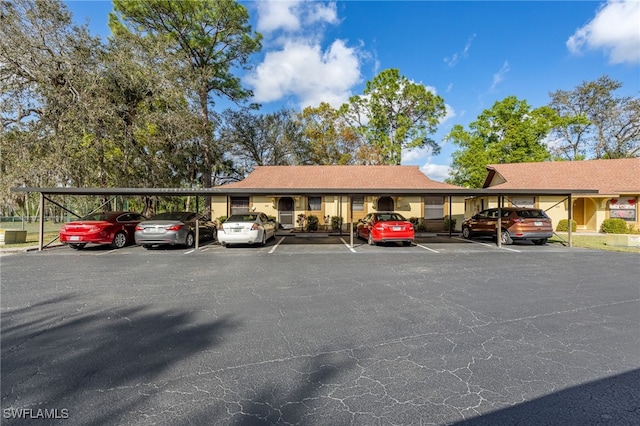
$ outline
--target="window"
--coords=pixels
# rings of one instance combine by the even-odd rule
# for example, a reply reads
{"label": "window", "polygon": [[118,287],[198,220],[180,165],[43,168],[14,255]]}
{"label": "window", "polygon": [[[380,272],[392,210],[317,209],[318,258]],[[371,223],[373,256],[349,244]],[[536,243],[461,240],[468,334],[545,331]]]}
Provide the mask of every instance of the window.
{"label": "window", "polygon": [[527,208],[535,208],[535,197],[512,197],[511,202],[514,207]]}
{"label": "window", "polygon": [[308,198],[307,196],[308,204],[307,209],[310,211],[320,211],[321,209],[322,197],[318,196],[309,196]]}
{"label": "window", "polygon": [[246,212],[249,210],[249,197],[231,197],[231,213],[232,215],[237,213]]}
{"label": "window", "polygon": [[352,198],[352,210],[355,211],[364,211],[364,197],[362,196],[355,196],[353,197]]}
{"label": "window", "polygon": [[425,198],[425,219],[443,219],[444,217],[443,213],[444,209],[444,197],[438,196],[429,196]]}

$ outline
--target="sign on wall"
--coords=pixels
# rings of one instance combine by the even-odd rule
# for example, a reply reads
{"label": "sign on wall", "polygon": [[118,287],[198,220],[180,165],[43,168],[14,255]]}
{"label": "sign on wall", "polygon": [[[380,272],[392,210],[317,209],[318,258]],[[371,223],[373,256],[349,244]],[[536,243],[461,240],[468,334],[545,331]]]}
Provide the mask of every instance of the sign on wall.
{"label": "sign on wall", "polygon": [[629,221],[636,221],[637,213],[637,198],[613,198],[609,200],[610,218],[620,218]]}

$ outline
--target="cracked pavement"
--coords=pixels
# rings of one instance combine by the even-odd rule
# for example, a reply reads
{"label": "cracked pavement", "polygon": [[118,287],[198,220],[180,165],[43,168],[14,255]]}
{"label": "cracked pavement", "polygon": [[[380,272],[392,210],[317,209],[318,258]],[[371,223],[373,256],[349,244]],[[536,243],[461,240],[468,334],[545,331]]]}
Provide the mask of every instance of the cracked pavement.
{"label": "cracked pavement", "polygon": [[[444,255],[411,248],[352,253],[342,247],[318,253],[299,247],[272,252],[252,248],[204,250],[186,255],[182,250],[145,251],[130,247],[120,251],[59,249],[1,257],[2,392],[3,424],[140,425],[257,425],[261,424],[338,425],[488,424],[629,425],[640,423],[640,260],[637,255],[573,249],[545,251],[545,246],[519,253],[492,250]],[[67,410],[67,418],[50,419],[32,418],[39,410]],[[31,416],[19,420],[13,413]]]}

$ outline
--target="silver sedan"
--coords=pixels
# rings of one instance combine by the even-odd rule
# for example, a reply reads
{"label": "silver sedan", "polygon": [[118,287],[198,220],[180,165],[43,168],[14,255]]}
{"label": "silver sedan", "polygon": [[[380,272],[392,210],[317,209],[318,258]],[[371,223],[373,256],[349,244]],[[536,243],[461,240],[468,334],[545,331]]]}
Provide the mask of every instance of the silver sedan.
{"label": "silver sedan", "polygon": [[265,245],[267,240],[275,236],[277,224],[263,213],[255,212],[236,214],[229,217],[223,224],[221,229],[218,234],[218,241],[225,247],[231,244],[258,244]]}
{"label": "silver sedan", "polygon": [[158,214],[147,220],[138,224],[134,235],[135,243],[149,249],[152,245],[184,245],[188,247],[194,246],[196,233],[196,217],[198,217],[199,231],[199,236],[201,240],[210,239],[214,239],[216,234],[216,229],[214,224],[193,212],[168,212]]}

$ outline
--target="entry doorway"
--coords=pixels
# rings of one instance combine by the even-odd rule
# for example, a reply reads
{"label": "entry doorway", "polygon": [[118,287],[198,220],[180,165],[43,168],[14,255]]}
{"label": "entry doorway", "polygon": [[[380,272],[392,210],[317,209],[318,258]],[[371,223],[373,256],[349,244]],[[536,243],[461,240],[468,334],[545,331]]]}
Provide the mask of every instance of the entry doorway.
{"label": "entry doorway", "polygon": [[278,202],[278,221],[282,228],[287,229],[291,229],[295,227],[294,216],[294,202],[293,198],[289,197],[281,197]]}
{"label": "entry doorway", "polygon": [[394,211],[394,201],[391,197],[385,196],[386,197],[381,197],[378,199],[377,208],[378,211]]}

